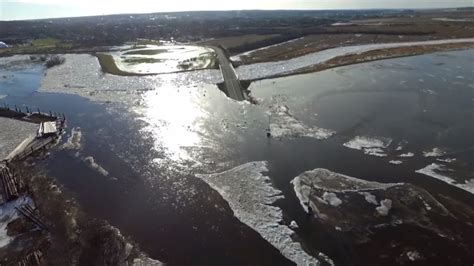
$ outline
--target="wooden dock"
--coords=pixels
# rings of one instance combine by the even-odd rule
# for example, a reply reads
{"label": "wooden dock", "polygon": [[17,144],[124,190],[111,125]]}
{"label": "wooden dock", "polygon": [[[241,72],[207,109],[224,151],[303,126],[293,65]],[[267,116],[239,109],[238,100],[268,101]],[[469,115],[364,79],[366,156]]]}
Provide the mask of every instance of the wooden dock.
{"label": "wooden dock", "polygon": [[21,160],[42,149],[46,149],[48,145],[55,141],[60,135],[63,131],[65,126],[65,119],[61,118],[57,118],[55,122],[56,128],[56,133],[52,135],[42,136],[38,136],[33,139],[27,144],[21,150],[14,154],[10,154],[7,158],[9,162]]}

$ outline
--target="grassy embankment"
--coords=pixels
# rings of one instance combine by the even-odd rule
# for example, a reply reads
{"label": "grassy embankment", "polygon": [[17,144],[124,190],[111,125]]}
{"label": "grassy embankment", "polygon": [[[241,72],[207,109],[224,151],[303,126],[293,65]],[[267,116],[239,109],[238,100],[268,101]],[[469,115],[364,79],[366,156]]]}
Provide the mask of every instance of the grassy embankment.
{"label": "grassy embankment", "polygon": [[36,39],[32,41],[30,45],[13,46],[0,50],[0,56],[7,56],[17,54],[37,54],[60,53],[66,53],[73,49],[73,45],[69,43],[64,43],[57,39],[51,38],[44,38],[40,39]]}

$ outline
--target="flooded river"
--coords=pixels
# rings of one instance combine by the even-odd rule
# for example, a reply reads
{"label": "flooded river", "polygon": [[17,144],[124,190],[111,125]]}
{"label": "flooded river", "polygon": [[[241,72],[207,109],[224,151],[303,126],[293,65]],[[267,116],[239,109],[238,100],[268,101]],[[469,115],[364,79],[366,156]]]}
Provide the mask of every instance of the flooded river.
{"label": "flooded river", "polygon": [[[174,265],[273,265],[321,263],[342,265],[380,263],[388,256],[411,260],[409,254],[427,263],[439,260],[441,251],[453,252],[461,264],[473,260],[468,250],[474,243],[470,233],[474,222],[472,186],[474,175],[474,104],[474,52],[467,50],[387,60],[342,67],[315,73],[261,81],[250,84],[251,94],[260,102],[256,105],[231,100],[214,85],[221,79],[218,71],[210,70],[142,77],[120,77],[102,73],[96,58],[88,55],[68,55],[64,65],[47,70],[23,57],[1,59],[0,95],[6,95],[0,102],[48,111],[57,111],[66,114],[69,128],[62,141],[38,167],[43,167],[75,198],[90,216],[106,219],[134,241],[153,258]],[[420,228],[418,221],[411,222],[394,206],[390,218],[404,223],[374,230],[368,241],[358,243],[345,233],[334,232],[327,224],[307,215],[291,181],[304,172],[322,168],[358,179],[383,183],[408,183],[426,191],[442,203],[462,206],[467,215],[456,218],[460,226],[452,232],[449,218],[432,217],[429,225]],[[423,237],[434,241],[429,253],[422,241]],[[382,244],[384,239],[392,239],[393,249]],[[444,238],[430,232],[454,235]],[[348,216],[356,217],[358,213],[348,211]],[[409,242],[410,235],[421,242]],[[274,135],[267,139],[267,129]],[[455,261],[445,257],[447,264]],[[342,198],[342,204],[351,198]]]}

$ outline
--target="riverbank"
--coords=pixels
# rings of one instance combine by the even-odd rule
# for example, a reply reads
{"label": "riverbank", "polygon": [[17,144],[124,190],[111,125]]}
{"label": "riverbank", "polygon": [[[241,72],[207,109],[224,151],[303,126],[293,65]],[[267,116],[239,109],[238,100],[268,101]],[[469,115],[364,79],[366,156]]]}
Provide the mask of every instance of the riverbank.
{"label": "riverbank", "polygon": [[474,47],[474,39],[470,38],[466,39],[450,39],[430,41],[414,42],[382,43],[362,45],[344,46],[325,50],[282,61],[259,63],[239,66],[236,70],[240,79],[251,81],[292,75],[311,72],[338,66],[397,57],[416,55],[444,51],[468,49]]}
{"label": "riverbank", "polygon": [[[5,127],[0,138],[1,149],[8,155],[0,166],[2,179],[0,213],[0,264],[7,263],[27,263],[54,265],[129,265],[162,265],[161,263],[150,259],[139,250],[137,245],[123,237],[118,229],[114,228],[106,221],[98,219],[92,219],[83,212],[73,198],[62,191],[56,180],[47,176],[35,163],[47,158],[49,154],[48,149],[52,148],[58,143],[64,126],[64,121],[57,124],[56,131],[53,136],[42,136],[41,125],[57,119],[55,116],[38,113],[23,113],[17,110],[13,111],[7,108],[2,108],[0,113],[1,117],[0,123]],[[13,133],[13,141],[7,142],[3,135]],[[21,140],[30,134],[34,135],[38,130],[37,137],[29,137],[19,144]]]}
{"label": "riverbank", "polygon": [[473,49],[474,47],[474,43],[470,42],[466,42],[464,43],[453,43],[434,45],[417,45],[405,47],[401,47],[378,49],[359,53],[340,55],[342,56],[337,56],[324,62],[320,63],[283,74],[280,74],[249,80],[254,81],[265,79],[271,79],[280,77],[296,75],[316,72],[338,67],[380,60],[406,57],[441,52],[447,52],[451,51]]}

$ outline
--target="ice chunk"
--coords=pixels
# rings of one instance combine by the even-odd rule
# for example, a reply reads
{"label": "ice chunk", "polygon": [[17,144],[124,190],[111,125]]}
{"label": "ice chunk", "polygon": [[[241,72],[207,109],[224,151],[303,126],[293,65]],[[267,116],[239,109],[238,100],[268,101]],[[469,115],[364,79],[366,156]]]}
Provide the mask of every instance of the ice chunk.
{"label": "ice chunk", "polygon": [[82,137],[82,133],[80,127],[76,127],[71,130],[71,134],[67,141],[62,147],[64,149],[74,149],[78,150],[81,148],[82,142],[81,144]]}
{"label": "ice chunk", "polygon": [[415,251],[408,251],[406,254],[406,255],[410,261],[418,261],[423,259],[423,257],[418,251],[414,250]]}
{"label": "ice chunk", "polygon": [[392,206],[392,201],[389,199],[385,199],[380,202],[380,206],[378,207],[376,207],[376,211],[381,215],[383,216],[387,216]]}
{"label": "ice chunk", "polygon": [[297,225],[296,221],[293,220],[293,222],[292,220],[289,226],[290,228],[294,230],[299,228],[298,223]]}
{"label": "ice chunk", "polygon": [[281,209],[272,205],[277,200],[283,198],[280,191],[272,187],[270,178],[261,173],[268,171],[267,163],[263,161],[250,162],[220,173],[204,175],[197,175],[197,177],[202,179],[221,195],[229,204],[235,215],[238,219],[258,232],[262,237],[279,250],[287,258],[299,265],[319,265],[319,261],[305,252],[300,243],[294,241],[291,237],[294,232],[287,226],[280,224],[282,217],[282,213]]}
{"label": "ice chunk", "polygon": [[437,158],[439,159],[435,159],[438,161],[447,163],[451,163],[456,161],[458,159],[454,158],[443,158],[445,159]]}
{"label": "ice chunk", "polygon": [[103,168],[103,167],[96,163],[93,157],[91,156],[87,156],[89,157],[85,157],[84,160],[90,167],[98,172],[102,175],[104,176],[108,176],[109,174],[109,172]]}
{"label": "ice chunk", "polygon": [[373,138],[362,136],[356,136],[355,138],[343,144],[345,147],[358,150],[361,150],[366,154],[379,157],[385,157],[386,155],[383,149],[387,148],[391,143],[393,141],[390,139],[381,139]]}
{"label": "ice chunk", "polygon": [[378,203],[376,199],[375,195],[374,195],[369,192],[363,192],[360,194],[364,195],[366,201],[369,203],[376,205],[378,205]]}
{"label": "ice chunk", "polygon": [[302,136],[315,138],[318,139],[327,139],[335,133],[334,131],[313,126],[313,127],[305,125],[300,121],[295,118],[290,112],[288,107],[284,105],[272,105],[270,108],[270,132],[273,137],[302,137]]}
{"label": "ice chunk", "polygon": [[411,152],[406,152],[408,153],[404,153],[397,156],[399,157],[404,158],[414,157],[415,155],[415,154]]}
{"label": "ice chunk", "polygon": [[444,151],[439,148],[433,148],[432,150],[428,151],[423,151],[423,156],[426,157],[436,157],[443,156],[445,153],[445,151]]}

